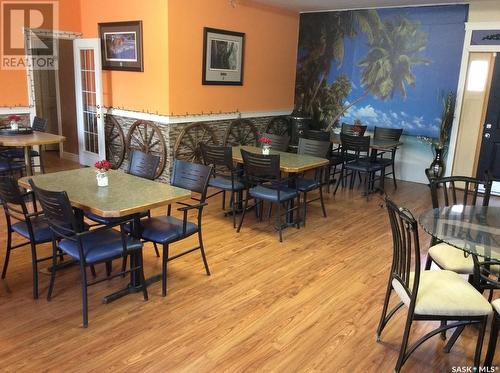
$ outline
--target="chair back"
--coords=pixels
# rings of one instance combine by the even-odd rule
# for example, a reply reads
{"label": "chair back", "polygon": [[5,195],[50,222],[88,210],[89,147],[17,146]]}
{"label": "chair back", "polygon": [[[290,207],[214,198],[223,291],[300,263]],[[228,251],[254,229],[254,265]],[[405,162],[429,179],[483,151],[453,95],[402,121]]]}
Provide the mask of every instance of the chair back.
{"label": "chair back", "polygon": [[354,136],[343,133],[340,134],[341,140],[341,147],[342,155],[345,160],[349,159],[350,160],[355,161],[368,156],[370,145],[370,136]]}
{"label": "chair back", "polygon": [[[353,125],[350,125],[346,123],[342,123],[341,132],[342,134],[353,135],[354,135],[355,131],[353,131]],[[359,135],[360,136],[364,136],[365,133],[367,129],[367,126],[365,125],[359,125],[358,127],[360,128]]]}
{"label": "chair back", "polygon": [[263,133],[262,136],[271,139],[271,149],[278,151],[287,152],[290,141],[290,137],[288,136],[282,136],[274,134],[267,133]]}
{"label": "chair back", "polygon": [[307,133],[307,138],[313,140],[323,141],[327,141],[330,142],[330,133],[325,131],[319,130],[308,130]]}
{"label": "chair back", "polygon": [[329,141],[321,141],[310,139],[299,138],[298,149],[298,154],[309,155],[322,158],[326,158],[330,149],[330,145],[331,145]]}
{"label": "chair back", "polygon": [[226,169],[230,171],[234,168],[232,156],[232,147],[228,146],[220,146],[208,145],[204,143],[200,143],[200,147],[204,164],[207,166],[212,166],[215,170]]}
{"label": "chair back", "polygon": [[171,185],[189,190],[200,194],[200,202],[205,202],[209,179],[212,173],[212,167],[200,164],[197,164],[182,160],[176,159],[174,162]]}
{"label": "chair back", "polygon": [[[491,192],[492,182],[491,180],[481,180],[474,178],[463,176],[453,176],[437,179],[432,179],[430,184],[431,190],[431,196],[433,208],[437,208],[445,206],[455,205],[459,204],[473,206],[481,204],[483,206],[488,206]],[[481,186],[484,186],[484,191],[482,194],[480,191]]]}
{"label": "chair back", "polygon": [[379,127],[375,126],[374,131],[374,139],[382,140],[399,141],[400,138],[402,134],[403,130],[402,128],[391,128]]}
{"label": "chair back", "polygon": [[393,245],[393,256],[391,270],[391,280],[393,287],[401,287],[413,303],[416,298],[418,289],[420,273],[420,249],[417,223],[411,212],[408,209],[397,206],[393,201],[386,197],[385,201],[392,233]]}
{"label": "chair back", "polygon": [[10,218],[20,221],[27,221],[29,220],[27,216],[29,212],[22,194],[15,179],[9,176],[0,177],[0,202],[2,203],[7,220],[7,224],[10,224]]}
{"label": "chair back", "polygon": [[280,167],[280,158],[279,154],[274,154],[266,155],[249,152],[241,149],[241,153],[243,160],[244,173],[248,184],[255,185],[268,181],[280,180],[281,176]]}
{"label": "chair back", "polygon": [[46,132],[48,123],[47,119],[35,116],[32,125],[32,129],[36,131],[42,132]]}
{"label": "chair back", "polygon": [[130,157],[127,172],[132,175],[151,180],[155,179],[157,169],[160,161],[160,157],[155,155],[145,153],[138,150],[133,150]]}
{"label": "chair back", "polygon": [[76,233],[83,232],[83,227],[81,224],[77,224],[77,220],[74,213],[68,197],[66,191],[50,191],[42,189],[36,186],[31,178],[29,182],[32,189],[43,210],[44,216],[48,223],[51,229],[57,237],[67,238],[72,236]]}

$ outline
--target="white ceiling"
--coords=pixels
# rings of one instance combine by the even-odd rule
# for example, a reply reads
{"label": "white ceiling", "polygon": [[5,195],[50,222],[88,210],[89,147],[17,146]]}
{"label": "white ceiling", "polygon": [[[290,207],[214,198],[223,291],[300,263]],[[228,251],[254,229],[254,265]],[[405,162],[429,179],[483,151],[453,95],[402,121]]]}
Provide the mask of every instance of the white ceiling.
{"label": "white ceiling", "polygon": [[469,3],[476,0],[255,0],[261,3],[267,4],[296,11],[305,12],[332,10],[334,10],[368,8],[387,7],[404,6],[427,5],[446,4]]}

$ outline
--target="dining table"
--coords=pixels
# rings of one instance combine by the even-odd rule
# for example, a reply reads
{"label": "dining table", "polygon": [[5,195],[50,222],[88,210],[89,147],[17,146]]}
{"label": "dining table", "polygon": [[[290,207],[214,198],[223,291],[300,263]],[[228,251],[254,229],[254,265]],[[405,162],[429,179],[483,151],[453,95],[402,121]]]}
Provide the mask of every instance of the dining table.
{"label": "dining table", "polygon": [[[87,211],[102,217],[111,218],[130,217],[133,221],[132,233],[136,238],[140,239],[140,214],[151,209],[168,205],[191,198],[191,191],[181,188],[131,175],[118,170],[108,170],[108,187],[97,186],[95,169],[87,167],[73,170],[22,177],[18,182],[20,186],[26,189],[30,188],[29,180],[31,179],[40,188],[52,191],[65,191],[74,210],[83,224],[83,212]],[[142,291],[138,273],[132,270],[129,283],[126,287],[105,297],[102,302],[107,303],[131,293]]]}
{"label": "dining table", "polygon": [[21,147],[24,151],[24,159],[26,170],[26,174],[29,176],[33,175],[32,160],[31,153],[30,151],[32,146],[48,145],[53,144],[59,144],[64,142],[66,138],[62,136],[44,132],[34,131],[32,133],[26,134],[0,135],[0,146],[7,147]]}

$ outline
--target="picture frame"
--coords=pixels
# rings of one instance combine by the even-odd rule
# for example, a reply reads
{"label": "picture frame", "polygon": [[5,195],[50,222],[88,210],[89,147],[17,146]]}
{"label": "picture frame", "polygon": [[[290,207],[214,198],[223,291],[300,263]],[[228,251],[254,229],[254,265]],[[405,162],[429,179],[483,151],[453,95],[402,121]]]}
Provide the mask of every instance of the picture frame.
{"label": "picture frame", "polygon": [[244,52],[245,34],[243,33],[206,27],[204,28],[203,49],[203,57],[202,80],[202,85],[243,85]]}
{"label": "picture frame", "polygon": [[120,22],[98,23],[99,35],[101,42],[102,70],[114,70],[144,72],[143,47],[142,21],[127,21],[125,22]]}

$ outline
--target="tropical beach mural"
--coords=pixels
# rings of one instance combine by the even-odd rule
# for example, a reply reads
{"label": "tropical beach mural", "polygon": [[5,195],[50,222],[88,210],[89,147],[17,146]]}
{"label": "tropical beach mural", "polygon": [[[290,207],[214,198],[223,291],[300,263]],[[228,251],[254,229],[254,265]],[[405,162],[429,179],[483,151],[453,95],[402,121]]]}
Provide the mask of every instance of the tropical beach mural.
{"label": "tropical beach mural", "polygon": [[328,129],[343,122],[351,123],[358,119],[372,130],[374,126],[403,128],[403,144],[399,156],[399,174],[403,179],[425,182],[424,170],[432,160],[432,153],[428,142],[439,141],[444,99],[457,90],[464,35],[464,23],[467,19],[468,9],[466,5],[393,8],[332,12],[306,13],[301,15],[297,69],[295,107],[311,116],[318,127]]}

